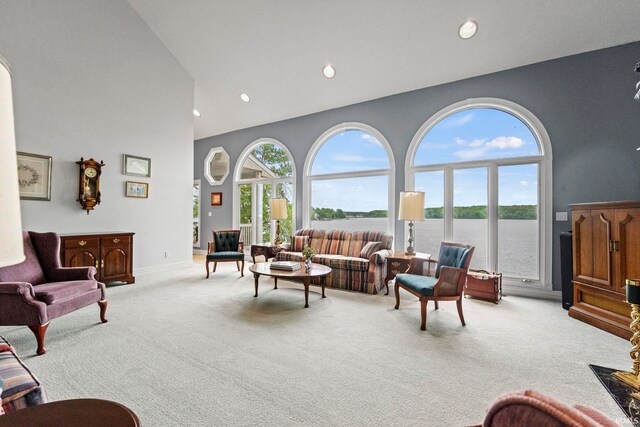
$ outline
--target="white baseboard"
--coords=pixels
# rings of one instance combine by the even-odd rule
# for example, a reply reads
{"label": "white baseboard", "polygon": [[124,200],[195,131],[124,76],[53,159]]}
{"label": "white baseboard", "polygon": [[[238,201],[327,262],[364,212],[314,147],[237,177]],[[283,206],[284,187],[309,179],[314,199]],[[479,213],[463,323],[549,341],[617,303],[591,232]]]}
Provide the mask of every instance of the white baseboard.
{"label": "white baseboard", "polygon": [[151,267],[142,268],[134,270],[134,275],[141,275],[158,272],[163,271],[176,269],[181,268],[190,267],[193,265],[193,261],[185,261],[181,262]]}
{"label": "white baseboard", "polygon": [[555,291],[536,287],[518,286],[506,284],[503,284],[503,294],[506,296],[512,295],[516,296],[520,296],[558,301],[562,301],[562,295],[561,291]]}
{"label": "white baseboard", "polygon": [[207,251],[202,249],[195,249],[194,247],[193,252],[193,254],[198,255],[207,255]]}

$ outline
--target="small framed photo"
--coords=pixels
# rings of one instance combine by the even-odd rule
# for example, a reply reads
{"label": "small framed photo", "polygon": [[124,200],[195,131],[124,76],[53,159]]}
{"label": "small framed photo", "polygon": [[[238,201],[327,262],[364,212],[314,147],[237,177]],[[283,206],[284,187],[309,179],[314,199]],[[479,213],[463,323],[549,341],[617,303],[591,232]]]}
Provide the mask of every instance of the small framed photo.
{"label": "small framed photo", "polygon": [[125,175],[147,177],[151,177],[151,159],[142,157],[135,156],[124,154],[123,157],[123,172]]}
{"label": "small framed photo", "polygon": [[17,152],[17,163],[19,190],[20,198],[27,200],[38,200],[51,201],[51,175],[52,157],[41,155],[21,152]]}
{"label": "small framed photo", "polygon": [[126,184],[126,197],[143,198],[148,198],[149,184],[147,183],[127,181]]}
{"label": "small framed photo", "polygon": [[214,206],[221,206],[222,204],[222,193],[220,192],[212,192],[211,195],[211,205]]}

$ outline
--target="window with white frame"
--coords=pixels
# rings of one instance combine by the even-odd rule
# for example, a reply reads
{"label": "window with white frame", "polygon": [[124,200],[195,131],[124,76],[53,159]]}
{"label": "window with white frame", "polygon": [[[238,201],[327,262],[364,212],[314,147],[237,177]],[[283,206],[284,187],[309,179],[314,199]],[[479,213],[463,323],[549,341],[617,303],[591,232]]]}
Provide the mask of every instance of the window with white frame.
{"label": "window with white frame", "polygon": [[394,162],[391,148],[382,134],[370,126],[360,123],[346,123],[334,127],[325,132],[312,147],[305,163],[304,186],[304,209],[303,226],[331,230],[364,231],[382,231],[392,233],[394,216],[393,194],[394,190]]}
{"label": "window with white frame", "polygon": [[270,204],[270,198],[285,198],[287,202],[287,218],[280,220],[280,237],[283,242],[288,242],[294,230],[295,218],[295,167],[292,156],[286,147],[277,140],[264,138],[254,142],[245,149],[237,162],[234,177],[234,227],[241,229],[241,237],[247,249],[253,244],[274,243],[276,230],[275,221],[271,219]]}
{"label": "window with white frame", "polygon": [[465,100],[444,109],[428,120],[416,134],[407,153],[406,188],[425,192],[425,221],[416,223],[416,250],[437,255],[441,241],[455,241],[475,245],[471,268],[502,272],[505,277],[550,286],[550,218],[551,154],[548,136],[541,123],[526,109],[509,101],[494,99]]}

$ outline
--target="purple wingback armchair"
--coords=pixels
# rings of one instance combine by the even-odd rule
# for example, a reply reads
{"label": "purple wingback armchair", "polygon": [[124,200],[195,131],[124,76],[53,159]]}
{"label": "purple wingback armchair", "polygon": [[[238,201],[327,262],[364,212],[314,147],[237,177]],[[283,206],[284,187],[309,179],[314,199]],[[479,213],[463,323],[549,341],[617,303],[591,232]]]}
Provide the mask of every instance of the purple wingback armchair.
{"label": "purple wingback armchair", "polygon": [[96,302],[100,305],[100,318],[103,323],[107,322],[105,317],[107,306],[104,284],[95,280],[96,269],[92,267],[83,267],[67,268],[61,267],[60,256],[60,239],[56,233],[38,233],[29,231],[23,233],[25,261],[16,265],[0,268],[0,326],[25,325],[31,329],[37,339],[37,355],[45,354],[44,341],[46,330],[51,320]]}

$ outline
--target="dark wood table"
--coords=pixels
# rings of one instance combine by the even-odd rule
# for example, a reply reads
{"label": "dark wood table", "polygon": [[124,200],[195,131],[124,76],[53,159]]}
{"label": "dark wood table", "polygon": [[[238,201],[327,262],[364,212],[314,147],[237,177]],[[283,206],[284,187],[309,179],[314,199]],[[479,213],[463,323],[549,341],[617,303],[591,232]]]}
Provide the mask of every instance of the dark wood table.
{"label": "dark wood table", "polygon": [[266,262],[271,258],[275,258],[278,252],[282,251],[284,249],[280,246],[268,244],[251,244],[250,254],[255,265],[256,261],[256,256],[264,256]]}
{"label": "dark wood table", "polygon": [[112,401],[97,399],[75,399],[51,402],[26,408],[0,415],[0,426],[23,427],[49,427],[53,426],[76,427],[140,427],[140,422],[135,413],[123,405]]}
{"label": "dark wood table", "polygon": [[[274,277],[275,281],[274,289],[277,289],[277,280],[280,278],[297,282],[302,282],[305,289],[305,308],[309,307],[308,303],[309,287],[312,277],[319,277],[327,275],[332,271],[330,267],[315,263],[312,263],[310,271],[306,273],[304,266],[296,270],[292,271],[272,269],[270,267],[270,263],[262,262],[264,263],[257,263],[250,266],[249,269],[254,275],[255,287],[255,293],[254,297],[258,297],[258,285],[259,277],[262,275]],[[323,280],[322,285],[322,298],[325,298],[325,286]]]}

